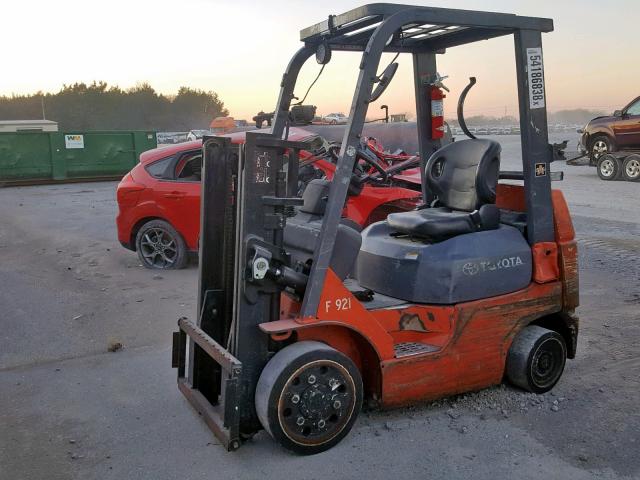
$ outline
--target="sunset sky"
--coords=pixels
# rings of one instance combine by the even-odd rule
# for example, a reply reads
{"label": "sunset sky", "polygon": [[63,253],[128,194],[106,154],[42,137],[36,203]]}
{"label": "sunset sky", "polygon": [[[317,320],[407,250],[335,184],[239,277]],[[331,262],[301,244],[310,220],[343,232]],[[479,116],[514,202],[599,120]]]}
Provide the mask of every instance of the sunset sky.
{"label": "sunset sky", "polygon": [[[147,81],[158,91],[171,95],[182,85],[218,92],[233,117],[250,119],[258,110],[274,110],[281,76],[291,55],[300,47],[299,30],[366,2],[353,0],[195,0],[169,1],[115,0],[98,2],[69,0],[47,1],[24,0],[0,3],[3,70],[0,76],[0,94],[54,92],[67,82],[103,80],[126,88]],[[637,34],[640,23],[640,0],[431,0],[426,2],[406,1],[397,3],[495,11],[553,18],[556,31],[543,35],[548,109],[583,108],[610,110],[621,107],[640,94],[640,55],[637,48]],[[452,91],[445,103],[448,116],[454,113],[459,92],[473,74],[479,83],[469,96],[466,113],[496,115],[517,113],[513,37],[505,37],[451,49],[437,60],[439,72],[450,77],[445,83]],[[318,114],[349,111],[361,53],[336,53],[306,101],[318,106]],[[381,103],[389,104],[391,113],[413,113],[414,105],[410,55],[400,55],[400,68],[391,86],[379,101],[370,108],[369,116],[375,116]],[[312,58],[304,67],[296,92],[301,96],[320,68]]]}

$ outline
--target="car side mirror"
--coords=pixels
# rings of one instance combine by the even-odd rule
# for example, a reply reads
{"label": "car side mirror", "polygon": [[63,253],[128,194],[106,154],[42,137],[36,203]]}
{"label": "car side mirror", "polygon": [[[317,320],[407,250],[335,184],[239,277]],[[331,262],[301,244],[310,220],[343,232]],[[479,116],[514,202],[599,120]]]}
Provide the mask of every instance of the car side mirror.
{"label": "car side mirror", "polygon": [[618,117],[622,117],[623,115],[623,114],[622,110],[615,110],[613,114],[613,116]]}

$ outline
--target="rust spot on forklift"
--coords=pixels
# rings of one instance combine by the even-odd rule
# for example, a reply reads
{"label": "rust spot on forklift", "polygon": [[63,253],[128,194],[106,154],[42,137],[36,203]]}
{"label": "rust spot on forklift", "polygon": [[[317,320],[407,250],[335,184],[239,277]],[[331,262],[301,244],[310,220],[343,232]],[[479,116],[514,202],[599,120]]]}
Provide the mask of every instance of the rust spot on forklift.
{"label": "rust spot on forklift", "polygon": [[[399,330],[405,330],[420,331],[427,332],[423,322],[417,314],[404,314],[400,317],[399,326]],[[433,322],[433,316],[431,313],[431,318]]]}

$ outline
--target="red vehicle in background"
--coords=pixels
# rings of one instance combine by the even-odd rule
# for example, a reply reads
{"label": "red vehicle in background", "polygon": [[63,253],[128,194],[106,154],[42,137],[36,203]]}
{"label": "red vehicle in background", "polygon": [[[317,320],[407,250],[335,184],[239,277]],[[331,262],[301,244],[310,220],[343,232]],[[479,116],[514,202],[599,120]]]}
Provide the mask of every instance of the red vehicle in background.
{"label": "red vehicle in background", "polygon": [[[197,140],[151,150],[141,154],[139,163],[122,179],[117,188],[118,215],[116,220],[119,240],[124,247],[137,252],[140,260],[145,267],[158,269],[181,268],[185,266],[191,253],[197,253],[200,230],[200,208],[202,152],[202,140]],[[421,202],[420,179],[417,158],[404,155],[388,155],[383,153],[380,145],[371,139],[363,152],[360,169],[353,182],[352,194],[346,204],[344,214],[356,228],[361,228],[386,217],[390,212],[414,209]],[[335,168],[332,159],[339,147],[333,144],[323,156],[315,156],[309,152],[301,151],[301,179],[326,178],[331,179]],[[289,136],[290,140],[298,141],[313,135],[303,129],[292,128]],[[229,135],[234,143],[243,143],[245,138],[244,131]]]}

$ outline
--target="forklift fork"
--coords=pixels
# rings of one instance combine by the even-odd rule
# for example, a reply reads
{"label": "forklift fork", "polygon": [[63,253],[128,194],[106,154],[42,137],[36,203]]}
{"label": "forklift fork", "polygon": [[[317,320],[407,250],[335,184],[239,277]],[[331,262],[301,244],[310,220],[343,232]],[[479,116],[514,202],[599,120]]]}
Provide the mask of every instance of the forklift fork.
{"label": "forklift fork", "polygon": [[[200,328],[183,316],[178,321],[179,331],[173,333],[172,367],[177,368],[179,389],[203,418],[207,424],[228,451],[236,450],[240,445],[239,418],[239,410],[236,404],[240,378],[242,371],[242,363]],[[212,404],[197,387],[192,384],[186,376],[186,361],[187,337],[221,367],[223,377],[221,393],[223,400],[216,404]]]}

